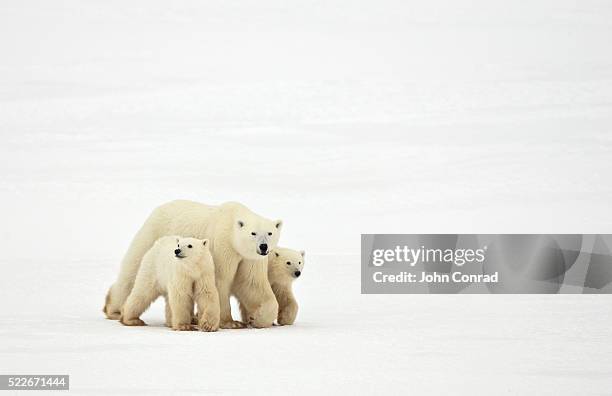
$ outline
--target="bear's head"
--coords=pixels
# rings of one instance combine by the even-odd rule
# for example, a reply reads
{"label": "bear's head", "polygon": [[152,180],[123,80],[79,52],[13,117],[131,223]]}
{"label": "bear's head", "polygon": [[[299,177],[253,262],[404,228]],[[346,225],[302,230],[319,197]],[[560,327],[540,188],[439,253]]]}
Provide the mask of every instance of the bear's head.
{"label": "bear's head", "polygon": [[280,235],[282,224],[281,220],[272,221],[258,216],[244,216],[236,219],[233,228],[233,238],[232,243],[235,250],[244,258],[254,260],[261,259],[269,254],[277,245]]}
{"label": "bear's head", "polygon": [[283,271],[286,271],[287,275],[293,278],[298,278],[302,273],[305,262],[305,252],[284,248],[277,248],[272,254],[273,265],[277,266],[279,268],[283,268]]}
{"label": "bear's head", "polygon": [[197,258],[201,257],[205,250],[209,249],[208,243],[208,239],[201,239],[186,237],[176,237],[176,246],[174,250],[174,254],[177,259],[183,259],[192,257]]}

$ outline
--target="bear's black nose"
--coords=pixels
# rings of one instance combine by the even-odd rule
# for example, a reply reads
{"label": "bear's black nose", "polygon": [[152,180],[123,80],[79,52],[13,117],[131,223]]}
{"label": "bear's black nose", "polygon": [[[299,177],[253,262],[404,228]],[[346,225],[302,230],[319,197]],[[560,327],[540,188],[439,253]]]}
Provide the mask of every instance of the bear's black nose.
{"label": "bear's black nose", "polygon": [[181,250],[179,249],[175,249],[174,251],[175,255],[177,255],[181,253]]}
{"label": "bear's black nose", "polygon": [[259,245],[260,251],[263,254],[267,253],[268,247],[268,245],[266,244],[261,244]]}
{"label": "bear's black nose", "polygon": [[297,277],[299,277],[301,275],[301,271],[295,271],[294,275]]}

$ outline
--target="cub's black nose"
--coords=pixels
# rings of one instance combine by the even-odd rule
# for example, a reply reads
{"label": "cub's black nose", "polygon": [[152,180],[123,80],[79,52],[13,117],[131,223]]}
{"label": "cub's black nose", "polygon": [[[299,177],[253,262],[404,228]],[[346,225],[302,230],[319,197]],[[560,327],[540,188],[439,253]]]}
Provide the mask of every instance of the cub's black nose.
{"label": "cub's black nose", "polygon": [[261,253],[267,253],[268,245],[266,244],[260,244],[259,246]]}
{"label": "cub's black nose", "polygon": [[294,275],[297,277],[299,277],[301,275],[301,271],[295,271]]}
{"label": "cub's black nose", "polygon": [[177,255],[181,253],[181,250],[179,249],[175,249],[174,251],[175,255]]}

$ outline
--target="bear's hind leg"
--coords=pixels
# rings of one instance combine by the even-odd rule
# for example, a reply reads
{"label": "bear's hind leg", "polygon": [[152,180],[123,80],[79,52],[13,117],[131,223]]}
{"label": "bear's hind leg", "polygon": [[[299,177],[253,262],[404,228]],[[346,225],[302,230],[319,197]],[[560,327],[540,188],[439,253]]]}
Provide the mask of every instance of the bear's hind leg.
{"label": "bear's hind leg", "polygon": [[[220,327],[224,329],[237,329],[247,327],[243,322],[233,320],[231,309],[230,299],[232,284],[234,282],[239,262],[233,262],[231,263],[226,263],[226,265],[222,267],[221,265],[215,264],[215,282],[219,298],[220,318]],[[215,263],[222,261],[214,257]]]}
{"label": "bear's hind leg", "polygon": [[170,327],[172,327],[172,313],[170,305],[168,300],[168,296],[166,295],[164,295],[165,303],[165,326]]}
{"label": "bear's hind leg", "polygon": [[124,305],[122,311],[120,322],[127,326],[140,326],[147,325],[139,317],[151,304],[160,294],[153,285],[148,282],[137,282]]}
{"label": "bear's hind leg", "polygon": [[231,314],[230,295],[228,288],[219,288],[218,293],[219,293],[220,317],[220,327],[224,329],[238,329],[246,327],[244,323],[239,321],[234,320]]}
{"label": "bear's hind leg", "polygon": [[154,211],[145,222],[141,228],[134,237],[121,263],[119,275],[116,281],[111,287],[108,293],[103,311],[111,319],[115,318],[121,310],[132,290],[143,259],[146,253],[153,245],[160,235],[156,230],[158,226],[156,218],[159,217]]}
{"label": "bear's hind leg", "polygon": [[105,304],[103,308],[103,311],[108,319],[115,320],[119,320],[121,316],[121,314],[120,309],[114,308],[112,304],[111,303],[111,294],[112,286],[110,287],[108,291],[105,300]]}
{"label": "bear's hind leg", "polygon": [[239,307],[241,315],[241,318],[242,322],[247,323],[248,323],[250,315],[248,310],[245,305],[241,302],[239,302]]}

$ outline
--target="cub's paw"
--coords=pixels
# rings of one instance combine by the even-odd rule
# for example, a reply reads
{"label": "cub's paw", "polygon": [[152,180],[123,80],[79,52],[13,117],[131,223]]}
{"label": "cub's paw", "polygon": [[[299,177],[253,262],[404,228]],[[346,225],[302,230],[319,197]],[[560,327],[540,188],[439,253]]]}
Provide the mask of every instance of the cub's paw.
{"label": "cub's paw", "polygon": [[291,325],[294,323],[295,319],[295,315],[282,311],[281,311],[278,316],[278,317],[277,321],[279,325]]}
{"label": "cub's paw", "polygon": [[146,323],[139,318],[137,318],[127,319],[122,317],[120,320],[120,321],[123,325],[130,326],[146,326]]}
{"label": "cub's paw", "polygon": [[186,323],[188,324],[179,324],[173,327],[172,329],[176,331],[192,331],[197,330],[195,326],[190,323]]}
{"label": "cub's paw", "polygon": [[221,322],[219,327],[223,329],[239,329],[244,328],[246,327],[245,323],[239,321],[235,321],[233,320],[231,321]]}

